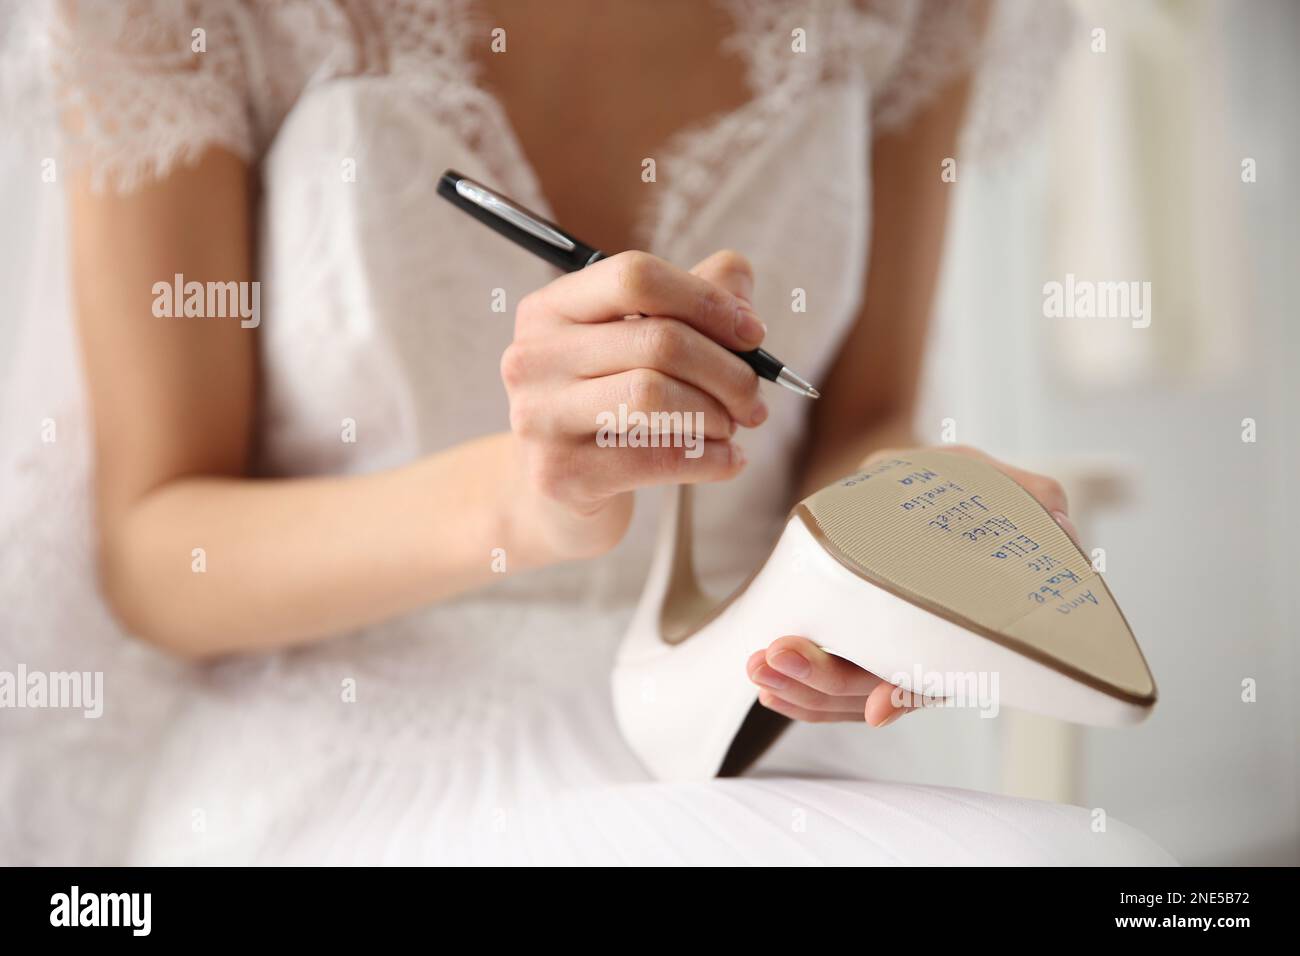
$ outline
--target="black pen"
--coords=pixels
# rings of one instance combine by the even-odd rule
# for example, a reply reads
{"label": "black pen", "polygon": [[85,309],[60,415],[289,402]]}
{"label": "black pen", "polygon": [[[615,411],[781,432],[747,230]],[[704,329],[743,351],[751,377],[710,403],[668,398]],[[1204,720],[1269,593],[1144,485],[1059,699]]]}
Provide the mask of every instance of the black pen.
{"label": "black pen", "polygon": [[[578,240],[557,226],[491,189],[452,170],[447,170],[440,179],[437,190],[443,198],[518,245],[566,272],[576,272],[606,257],[605,253]],[[752,367],[760,377],[777,383],[801,395],[815,399],[820,397],[819,391],[803,378],[764,350],[739,351],[728,349]]]}

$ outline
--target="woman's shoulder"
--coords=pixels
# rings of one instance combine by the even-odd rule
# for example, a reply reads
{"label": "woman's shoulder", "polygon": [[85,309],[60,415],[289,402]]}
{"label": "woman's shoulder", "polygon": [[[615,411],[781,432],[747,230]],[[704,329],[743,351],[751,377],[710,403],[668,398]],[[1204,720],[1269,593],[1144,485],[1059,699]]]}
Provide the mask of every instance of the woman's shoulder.
{"label": "woman's shoulder", "polygon": [[341,77],[383,74],[415,66],[437,75],[436,61],[450,55],[446,39],[463,21],[464,0],[410,0],[383,4],[334,0],[47,0],[27,6],[0,41],[5,57],[35,59],[44,82],[17,106],[25,126],[57,132],[61,155],[70,166],[89,165],[97,185],[126,192],[213,147],[221,147],[252,163],[259,162],[291,109],[312,87]]}

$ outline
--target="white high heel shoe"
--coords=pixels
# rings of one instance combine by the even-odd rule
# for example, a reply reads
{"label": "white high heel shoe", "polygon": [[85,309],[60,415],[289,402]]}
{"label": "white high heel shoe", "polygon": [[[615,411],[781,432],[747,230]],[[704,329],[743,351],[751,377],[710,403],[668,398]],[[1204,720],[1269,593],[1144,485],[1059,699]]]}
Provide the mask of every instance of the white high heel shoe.
{"label": "white high heel shoe", "polygon": [[751,579],[720,603],[704,596],[691,563],[691,488],[682,485],[670,493],[647,586],[619,652],[612,680],[617,721],[627,742],[650,771],[661,780],[688,780],[739,774],[762,753],[788,721],[757,703],[757,691],[743,669],[749,654],[782,635],[804,635],[832,653],[922,696],[954,698],[951,690],[934,694],[934,687],[991,686],[995,702],[1081,723],[1116,726],[1144,720],[1157,701],[1154,680],[1119,607],[1085,555],[1033,497],[1005,474],[983,461],[942,451],[922,451],[878,464],[816,492],[795,507],[772,553]]}

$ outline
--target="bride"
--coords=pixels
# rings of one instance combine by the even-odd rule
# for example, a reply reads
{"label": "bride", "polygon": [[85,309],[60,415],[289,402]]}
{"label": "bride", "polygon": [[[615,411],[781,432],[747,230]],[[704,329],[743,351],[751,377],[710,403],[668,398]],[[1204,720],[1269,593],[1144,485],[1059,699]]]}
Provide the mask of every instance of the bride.
{"label": "bride", "polygon": [[[907,446],[949,195],[941,164],[955,155],[977,70],[1016,49],[1049,61],[1058,14],[1044,3],[1005,17],[981,4],[906,0],[511,4],[505,0],[312,0],[228,2],[53,3],[18,15],[44,64],[66,186],[72,318],[38,307],[26,324],[3,441],[3,657],[36,669],[104,672],[104,718],[49,712],[5,715],[3,855],[28,862],[1164,863],[1167,855],[1122,823],[1093,834],[1086,810],[956,790],[868,782],[871,766],[844,766],[833,781],[779,774],[671,785],[652,782],[618,737],[608,696],[608,672],[650,560],[651,531],[663,487],[696,484],[697,567],[719,592],[743,578],[768,549],[791,504],[884,449]],[[744,668],[767,709],[798,722],[859,721],[870,734],[901,716],[888,683],[818,649],[814,635],[755,634]],[[437,200],[436,177],[449,166],[481,179],[608,250],[633,250],[561,278]],[[618,409],[704,415],[702,454],[596,443],[598,420]],[[182,278],[260,294],[261,318],[154,313],[154,286]],[[809,403],[769,386],[727,350],[761,345],[818,384],[824,398]],[[1065,499],[1054,480],[1003,465],[1072,532]],[[1005,26],[1038,32],[992,43]]]}

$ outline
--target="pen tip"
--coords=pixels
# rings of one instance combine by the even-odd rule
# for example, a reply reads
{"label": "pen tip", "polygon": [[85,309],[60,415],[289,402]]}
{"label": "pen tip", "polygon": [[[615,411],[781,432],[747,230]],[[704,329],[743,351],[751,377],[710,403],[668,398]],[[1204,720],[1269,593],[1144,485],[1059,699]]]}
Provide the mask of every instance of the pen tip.
{"label": "pen tip", "polygon": [[800,395],[816,399],[820,397],[820,392],[807,381],[787,367],[782,366],[775,379],[776,383]]}

